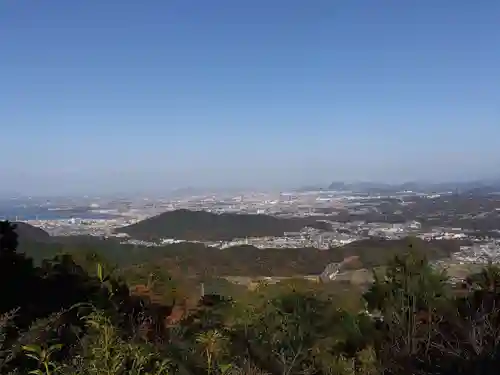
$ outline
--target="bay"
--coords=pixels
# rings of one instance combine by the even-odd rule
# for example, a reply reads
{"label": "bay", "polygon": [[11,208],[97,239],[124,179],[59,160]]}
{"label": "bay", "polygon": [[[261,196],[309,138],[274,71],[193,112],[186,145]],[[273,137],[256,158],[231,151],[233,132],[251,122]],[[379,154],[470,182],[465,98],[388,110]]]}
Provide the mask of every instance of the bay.
{"label": "bay", "polygon": [[115,215],[94,212],[90,210],[50,210],[46,208],[33,206],[32,207],[14,206],[6,206],[2,205],[0,208],[0,220],[18,221],[37,220],[68,220],[73,218],[78,219],[85,219],[89,220],[94,219],[112,219]]}

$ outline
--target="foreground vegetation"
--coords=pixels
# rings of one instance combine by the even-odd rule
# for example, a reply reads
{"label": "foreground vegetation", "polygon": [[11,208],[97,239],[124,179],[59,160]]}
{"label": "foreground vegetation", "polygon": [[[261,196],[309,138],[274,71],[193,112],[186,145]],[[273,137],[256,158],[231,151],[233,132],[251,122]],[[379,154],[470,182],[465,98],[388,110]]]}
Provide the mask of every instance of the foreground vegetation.
{"label": "foreground vegetation", "polygon": [[449,283],[445,274],[432,268],[421,251],[410,242],[384,268],[367,290],[357,290],[343,284],[329,286],[298,280],[272,285],[261,284],[255,291],[241,291],[232,299],[210,294],[202,296],[194,285],[178,282],[166,268],[156,262],[142,264],[132,268],[114,269],[106,260],[94,253],[83,251],[46,260],[35,266],[30,258],[17,252],[17,236],[10,223],[0,222],[0,284],[3,289],[0,304],[0,373],[5,374],[194,374],[281,374],[494,374],[500,358],[500,272],[493,265],[472,276],[462,285],[454,287]]}

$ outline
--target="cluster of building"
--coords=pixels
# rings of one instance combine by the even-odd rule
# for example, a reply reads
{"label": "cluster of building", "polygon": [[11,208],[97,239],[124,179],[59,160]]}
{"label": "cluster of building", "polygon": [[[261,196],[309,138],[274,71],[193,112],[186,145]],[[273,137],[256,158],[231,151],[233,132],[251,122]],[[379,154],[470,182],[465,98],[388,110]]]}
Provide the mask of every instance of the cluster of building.
{"label": "cluster of building", "polygon": [[115,228],[124,226],[132,222],[132,221],[119,217],[115,217],[107,219],[82,219],[76,218],[53,220],[26,220],[25,222],[31,225],[39,227],[54,236],[66,236],[87,235],[103,237],[101,236],[114,236],[113,231]]}
{"label": "cluster of building", "polygon": [[[380,213],[379,205],[389,199],[404,208],[415,194],[407,192],[388,197],[363,195],[330,191],[297,193],[249,193],[221,195],[207,195],[176,199],[154,199],[144,198],[132,200],[101,200],[88,205],[89,211],[109,218],[89,219],[74,218],[57,220],[32,220],[26,222],[39,227],[56,236],[69,235],[120,236],[122,242],[139,246],[163,246],[182,241],[182,239],[165,239],[154,243],[133,239],[123,234],[114,233],[115,228],[128,225],[163,212],[181,209],[202,210],[216,213],[265,214],[280,217],[295,217],[316,216],[327,224],[327,230],[320,230],[307,227],[298,232],[285,233],[277,237],[260,237],[236,238],[230,241],[203,241],[206,245],[223,249],[240,245],[249,245],[261,248],[305,248],[310,247],[325,249],[341,246],[363,239],[376,237],[388,239],[397,239],[412,235],[428,240],[458,239],[475,241],[474,233],[467,232],[459,228],[425,228],[417,221],[410,221],[406,223],[366,222],[361,220],[335,221],[338,212],[348,212],[351,217],[372,212]],[[460,253],[454,255],[457,262],[482,262],[486,259],[500,260],[499,244],[494,241],[482,239],[481,243],[462,248]],[[432,199],[436,196],[423,197]]]}
{"label": "cluster of building", "polygon": [[496,263],[500,263],[500,240],[492,240],[487,243],[476,243],[470,246],[461,246],[460,251],[452,255],[452,259],[457,263],[462,264],[467,264],[471,263],[480,264],[488,264],[489,262]]}

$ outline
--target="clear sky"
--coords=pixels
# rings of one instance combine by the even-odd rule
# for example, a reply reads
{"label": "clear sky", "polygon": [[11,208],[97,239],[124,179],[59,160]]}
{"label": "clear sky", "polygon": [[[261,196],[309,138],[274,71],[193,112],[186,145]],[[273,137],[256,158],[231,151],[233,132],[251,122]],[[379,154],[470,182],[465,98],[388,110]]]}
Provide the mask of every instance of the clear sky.
{"label": "clear sky", "polygon": [[236,0],[92,0],[82,1],[1,0],[0,5],[0,130],[0,190],[34,194],[165,189],[184,186],[251,186],[274,187],[327,183],[333,180],[430,180],[463,179],[500,175],[500,1],[496,0]]}

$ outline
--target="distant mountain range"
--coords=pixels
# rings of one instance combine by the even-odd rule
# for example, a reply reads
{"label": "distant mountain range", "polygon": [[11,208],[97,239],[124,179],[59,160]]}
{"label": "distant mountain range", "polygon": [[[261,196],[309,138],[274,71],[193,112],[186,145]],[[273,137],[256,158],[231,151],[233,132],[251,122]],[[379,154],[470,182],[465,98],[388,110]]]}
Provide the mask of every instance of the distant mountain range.
{"label": "distant mountain range", "polygon": [[348,191],[363,193],[386,193],[406,191],[411,191],[432,193],[451,192],[478,194],[484,194],[496,192],[500,192],[500,178],[496,179],[480,180],[469,181],[436,183],[416,182],[407,182],[399,184],[395,184],[371,182],[364,182],[348,183],[340,181],[332,182],[327,188],[327,190]]}

